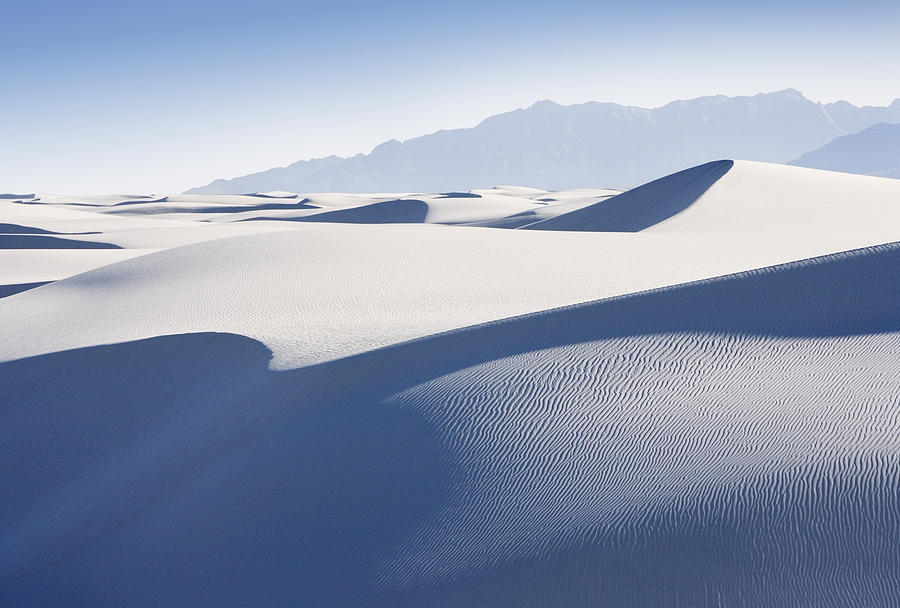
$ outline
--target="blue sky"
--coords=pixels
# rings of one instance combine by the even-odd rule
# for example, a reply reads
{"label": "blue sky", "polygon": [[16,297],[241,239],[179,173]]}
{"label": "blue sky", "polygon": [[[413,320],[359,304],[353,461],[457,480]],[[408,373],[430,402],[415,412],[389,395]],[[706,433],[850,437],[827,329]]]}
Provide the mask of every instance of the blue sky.
{"label": "blue sky", "polygon": [[81,3],[36,1],[0,7],[3,50],[0,54],[0,192],[168,192],[316,156],[365,152],[388,138],[404,139],[443,128],[472,126],[485,117],[548,98],[563,103],[597,100],[647,106],[708,94],[751,94],[794,87],[816,101],[848,100],[860,105],[884,105],[900,95],[899,2],[638,2],[609,4],[601,2],[340,2],[101,2],[86,0]]}

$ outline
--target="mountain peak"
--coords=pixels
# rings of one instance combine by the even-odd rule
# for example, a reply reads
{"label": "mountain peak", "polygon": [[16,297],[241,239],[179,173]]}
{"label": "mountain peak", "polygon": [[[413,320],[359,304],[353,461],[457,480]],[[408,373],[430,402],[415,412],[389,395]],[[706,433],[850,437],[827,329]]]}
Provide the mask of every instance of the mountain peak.
{"label": "mountain peak", "polygon": [[379,144],[373,148],[372,153],[373,154],[380,152],[392,151],[402,146],[402,142],[397,139],[393,138]]}
{"label": "mountain peak", "polygon": [[802,100],[809,101],[802,92],[796,89],[792,88],[788,88],[768,94],[771,95],[789,97]]}
{"label": "mountain peak", "polygon": [[533,109],[536,108],[559,108],[566,107],[549,99],[544,99],[535,102],[529,107]]}

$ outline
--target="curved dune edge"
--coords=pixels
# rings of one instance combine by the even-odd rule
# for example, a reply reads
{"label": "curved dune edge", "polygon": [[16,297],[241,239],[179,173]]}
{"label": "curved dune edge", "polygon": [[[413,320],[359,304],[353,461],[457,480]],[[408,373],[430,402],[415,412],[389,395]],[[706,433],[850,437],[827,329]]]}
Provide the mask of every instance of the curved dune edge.
{"label": "curved dune edge", "polygon": [[734,165],[733,160],[719,160],[693,167],[658,179],[598,203],[521,227],[528,230],[597,231],[620,232],[637,232],[664,221],[683,211],[693,204],[714,184],[731,170]]}
{"label": "curved dune edge", "polygon": [[358,224],[407,223],[420,223],[425,222],[429,208],[426,202],[416,199],[396,199],[396,200],[380,202],[362,206],[322,212],[312,215],[294,218],[294,221],[347,223]]}
{"label": "curved dune edge", "polygon": [[900,223],[900,182],[891,179],[839,173],[768,163],[737,160],[721,160],[700,165],[656,180],[600,202],[519,228],[531,230],[600,231],[634,231],[735,234],[783,234],[787,239],[806,233],[867,233]]}
{"label": "curved dune edge", "polygon": [[868,606],[890,606],[900,591],[898,574],[900,511],[895,481],[900,474],[897,363],[900,352],[900,244],[891,244],[477,326],[298,370],[268,371],[268,351],[253,339],[219,334],[181,335],[45,355],[0,365],[8,400],[0,421],[3,495],[0,576],[4,597],[12,603],[52,603],[75,597],[90,605],[193,603],[339,606],[568,605],[844,606],[863,598]]}
{"label": "curved dune edge", "polygon": [[48,284],[50,282],[32,282],[30,283],[6,284],[0,285],[0,298],[4,298]]}
{"label": "curved dune edge", "polygon": [[159,335],[213,331],[241,334],[261,341],[274,351],[273,369],[289,369],[335,359],[443,331],[537,311],[726,274],[872,243],[866,237],[841,235],[791,239],[705,235],[646,235],[509,231],[421,225],[356,227],[323,224],[290,231],[223,239],[150,254],[98,269],[7,298],[0,305],[0,313],[8,322],[0,348],[0,361],[81,347],[130,341]]}

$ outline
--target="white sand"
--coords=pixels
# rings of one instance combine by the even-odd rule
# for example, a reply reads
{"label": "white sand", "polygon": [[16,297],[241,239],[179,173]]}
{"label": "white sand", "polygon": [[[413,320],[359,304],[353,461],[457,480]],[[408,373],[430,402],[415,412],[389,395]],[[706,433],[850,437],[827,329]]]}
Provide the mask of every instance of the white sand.
{"label": "white sand", "polygon": [[664,177],[617,196],[527,225],[528,230],[631,231],[731,234],[779,234],[788,239],[806,233],[866,234],[887,240],[900,239],[900,180],[831,172],[775,164],[745,161],[716,161]]}
{"label": "white sand", "polygon": [[231,332],[258,339],[274,351],[273,368],[284,369],[334,359],[430,334],[522,314],[760,267],[870,244],[850,237],[784,239],[697,235],[532,232],[414,225],[402,226],[301,225],[290,232],[239,237],[172,249],[99,269],[0,301],[0,313],[10,324],[0,348],[0,360],[168,334],[207,331]]}
{"label": "white sand", "polygon": [[688,209],[649,229],[655,231],[676,232],[745,233],[778,233],[790,235],[800,232],[819,232],[854,233],[892,230],[900,239],[900,180],[831,172],[774,164],[736,160],[734,167],[713,185]]}
{"label": "white sand", "polygon": [[[900,476],[900,288],[900,182],[739,161],[712,163],[623,194],[598,189],[554,193],[513,186],[453,195],[410,193],[361,195],[273,193],[241,196],[91,197],[37,196],[35,202],[0,201],[0,286],[54,281],[0,300],[0,603],[12,605],[80,605],[527,606],[893,606],[900,591],[900,514],[896,481]],[[542,222],[522,231],[441,223],[520,227],[522,217]],[[80,249],[77,242],[110,245],[121,249]]]}

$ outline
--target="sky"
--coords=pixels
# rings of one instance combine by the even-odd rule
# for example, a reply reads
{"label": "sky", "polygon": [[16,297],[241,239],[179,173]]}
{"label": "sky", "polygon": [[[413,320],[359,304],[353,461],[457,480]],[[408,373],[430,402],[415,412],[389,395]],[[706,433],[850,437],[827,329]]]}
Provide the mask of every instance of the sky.
{"label": "sky", "polygon": [[900,1],[771,1],[531,2],[527,1],[385,2],[192,1],[29,1],[0,5],[0,192],[113,193],[166,193],[314,157],[365,153],[391,137],[402,140],[442,129],[473,126],[488,116],[549,99],[566,104],[594,100],[653,107],[675,100],[715,94],[744,95],[796,88],[815,101],[847,100],[858,105],[886,105],[900,96],[900,43]]}

